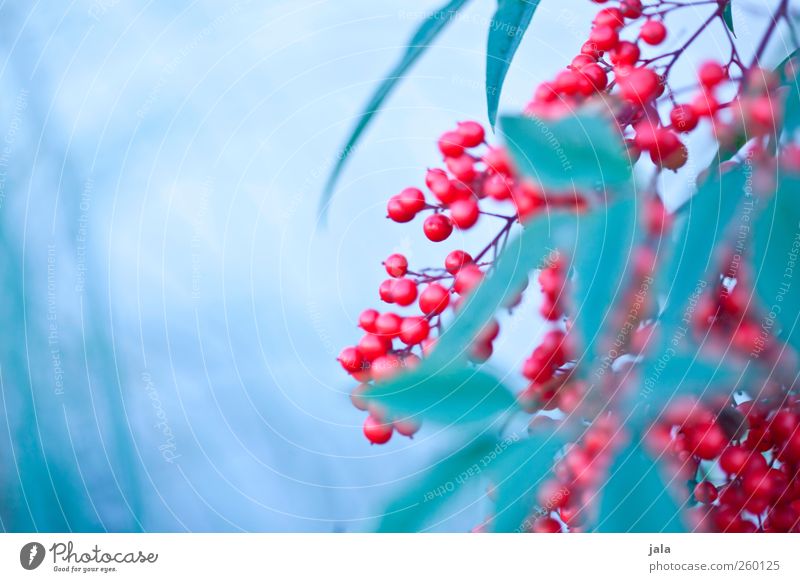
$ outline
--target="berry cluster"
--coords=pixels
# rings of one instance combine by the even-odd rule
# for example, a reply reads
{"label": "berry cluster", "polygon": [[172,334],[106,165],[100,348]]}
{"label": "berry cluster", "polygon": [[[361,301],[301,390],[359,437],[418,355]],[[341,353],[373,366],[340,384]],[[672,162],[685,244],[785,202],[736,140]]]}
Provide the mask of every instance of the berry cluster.
{"label": "berry cluster", "polygon": [[716,408],[693,400],[684,401],[671,405],[650,432],[649,441],[656,453],[668,455],[676,473],[688,479],[697,504],[692,513],[695,528],[699,530],[726,532],[800,532],[800,401],[791,398],[783,402],[748,401],[738,404],[731,401]]}
{"label": "berry cluster", "polygon": [[[385,444],[395,432],[411,437],[420,427],[413,419],[395,418],[362,398],[374,384],[385,381],[404,368],[414,367],[432,351],[443,326],[490,269],[514,226],[555,207],[581,213],[590,203],[579,193],[552,192],[516,175],[507,152],[487,144],[483,126],[467,120],[441,135],[437,143],[444,167],[429,169],[424,177],[426,191],[412,186],[391,197],[386,208],[389,220],[407,224],[423,213],[422,230],[429,241],[442,244],[456,229],[468,231],[480,220],[499,220],[499,232],[476,253],[453,249],[440,267],[411,268],[405,256],[394,253],[383,262],[388,277],[378,288],[380,301],[407,310],[404,314],[367,308],[358,318],[363,338],[340,353],[339,363],[359,384],[350,396],[355,406],[369,413],[363,431],[370,443]],[[688,152],[680,137],[705,125],[731,154],[750,139],[750,159],[767,168],[782,167],[800,172],[800,147],[788,144],[775,153],[756,138],[773,135],[782,117],[779,78],[755,66],[764,44],[750,67],[744,65],[732,41],[729,62],[705,61],[699,68],[692,98],[679,103],[668,76],[674,64],[711,21],[721,20],[725,2],[677,49],[657,53],[670,34],[664,16],[694,4],[690,2],[612,0],[613,5],[599,9],[587,40],[567,68],[537,88],[526,113],[552,119],[598,100],[613,114],[634,162],[646,151],[658,172],[678,169],[687,163]],[[542,297],[540,312],[549,329],[519,370],[529,384],[517,395],[522,409],[534,415],[532,423],[544,419],[538,412],[555,410],[585,422],[582,436],[564,450],[554,467],[555,478],[537,491],[539,508],[526,525],[533,532],[582,531],[596,509],[597,492],[624,435],[615,399],[621,385],[612,381],[615,359],[641,354],[657,328],[646,316],[658,310],[649,290],[660,247],[673,223],[653,185],[639,206],[646,239],[632,251],[633,281],[621,294],[627,313],[611,313],[610,322],[619,332],[614,345],[602,346],[610,356],[600,386],[591,391],[575,371],[579,363],[570,334],[567,261],[555,252],[537,275]],[[800,401],[787,383],[771,381],[760,387],[746,387],[746,395],[710,402],[678,402],[661,414],[648,433],[648,445],[683,482],[690,481],[696,528],[711,531],[800,531]],[[763,361],[776,362],[786,347],[761,329],[741,273],[724,272],[712,292],[701,297],[694,314],[694,332],[713,335],[741,356],[758,352]],[[469,359],[479,364],[491,358],[501,325],[493,319],[472,340]],[[740,83],[734,96],[724,104],[732,83]],[[522,299],[523,288],[511,309]]]}

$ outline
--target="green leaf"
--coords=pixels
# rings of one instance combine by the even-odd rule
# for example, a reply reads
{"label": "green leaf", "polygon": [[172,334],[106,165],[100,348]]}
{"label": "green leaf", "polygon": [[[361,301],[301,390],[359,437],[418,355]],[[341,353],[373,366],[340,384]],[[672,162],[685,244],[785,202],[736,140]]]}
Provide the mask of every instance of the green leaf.
{"label": "green leaf", "polygon": [[498,0],[498,7],[490,24],[487,45],[486,78],[486,88],[488,115],[489,122],[494,127],[496,120],[499,101],[503,85],[508,69],[535,12],[541,0]]}
{"label": "green leaf", "polygon": [[564,446],[564,441],[558,433],[532,435],[530,438],[511,444],[503,453],[497,455],[495,460],[490,467],[490,473],[496,494],[492,531],[497,532],[523,532],[525,522],[530,516],[535,503],[535,492],[552,469],[555,455]]}
{"label": "green leaf", "polygon": [[512,393],[497,379],[485,372],[467,367],[445,367],[432,370],[430,366],[421,366],[417,370],[413,370],[392,381],[372,387],[364,396],[367,400],[378,403],[393,414],[420,418],[447,424],[477,422],[504,413],[516,407],[516,400]]}
{"label": "green leaf", "polygon": [[640,442],[635,441],[620,452],[611,468],[608,479],[600,492],[600,508],[597,525],[594,531],[606,533],[678,533],[686,531],[680,519],[680,505],[674,501],[671,491],[677,494],[677,488],[668,486],[662,481],[657,464],[645,452]]}
{"label": "green leaf", "polygon": [[573,285],[575,306],[574,329],[581,335],[584,348],[591,357],[595,352],[603,325],[607,320],[618,296],[624,295],[630,273],[631,255],[637,236],[637,217],[635,200],[628,199],[609,206],[605,212],[598,213],[597,218],[580,228],[575,245],[574,267],[575,275]]}
{"label": "green leaf", "polygon": [[496,440],[482,436],[471,442],[466,444],[439,462],[419,478],[387,507],[378,528],[378,532],[416,532],[439,511],[453,495],[469,482],[476,482],[484,467],[482,460],[494,450],[497,445]]}
{"label": "green leaf", "polygon": [[732,33],[734,37],[736,36],[734,28],[733,18],[732,11],[732,0],[730,0],[726,5],[723,10],[723,19],[728,30]]}
{"label": "green leaf", "polygon": [[770,322],[774,319],[775,333],[783,340],[791,344],[796,350],[800,350],[800,284],[797,276],[800,272],[797,262],[800,251],[800,201],[797,196],[800,191],[800,177],[787,175],[782,178],[776,191],[769,203],[759,215],[754,225],[754,246],[752,271],[755,282],[755,288]]}
{"label": "green leaf", "polygon": [[550,120],[523,116],[503,116],[501,122],[505,140],[519,171],[550,190],[567,189],[589,190],[614,188],[629,182],[631,175],[631,164],[618,126],[600,112],[584,110],[575,114]]}
{"label": "green leaf", "polygon": [[470,0],[451,0],[441,8],[427,16],[409,41],[407,48],[400,60],[384,79],[370,98],[349,136],[325,185],[320,203],[320,212],[323,216],[326,211],[328,202],[333,194],[335,185],[351,152],[374,116],[380,109],[397,84],[453,18],[456,13]]}
{"label": "green leaf", "polygon": [[688,316],[684,309],[693,300],[700,296],[719,275],[720,264],[717,251],[720,243],[728,235],[732,221],[744,210],[741,203],[747,180],[743,166],[739,166],[720,175],[716,174],[707,180],[685,206],[682,216],[683,224],[679,229],[670,254],[656,279],[656,288],[665,298],[666,303],[661,319],[663,324],[662,335],[664,341],[668,341],[676,323]]}
{"label": "green leaf", "polygon": [[797,74],[800,72],[800,49],[797,49],[785,58],[778,66],[776,70],[780,77],[780,82],[788,88],[784,104],[784,115],[783,126],[785,132],[791,133],[800,126],[800,79]]}

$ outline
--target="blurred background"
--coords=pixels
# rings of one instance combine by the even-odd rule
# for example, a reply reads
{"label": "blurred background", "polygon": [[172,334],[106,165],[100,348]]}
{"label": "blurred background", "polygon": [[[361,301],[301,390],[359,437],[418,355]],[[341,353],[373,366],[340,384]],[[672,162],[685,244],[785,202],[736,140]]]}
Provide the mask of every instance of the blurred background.
{"label": "blurred background", "polygon": [[[385,221],[385,199],[407,185],[421,185],[425,168],[438,163],[435,136],[464,118],[485,121],[484,77],[486,33],[496,2],[473,0],[403,82],[356,150],[323,225],[317,211],[321,189],[345,136],[371,91],[399,56],[420,19],[443,1],[265,0],[170,2],[78,0],[68,3],[13,0],[0,3],[0,274],[3,292],[0,315],[0,529],[10,531],[363,531],[371,528],[388,498],[451,446],[452,431],[427,426],[412,440],[397,437],[384,447],[371,447],[360,433],[364,415],[349,404],[350,384],[334,359],[341,348],[356,341],[355,321],[362,308],[377,306],[382,260],[392,252],[404,252],[413,264],[436,264],[447,251],[427,243],[419,229]],[[597,6],[585,0],[542,1],[511,69],[501,100],[502,111],[521,110],[535,86],[567,63],[583,41]],[[536,341],[540,326],[535,305],[523,306],[518,322],[500,337],[498,361],[514,367]],[[466,500],[432,529],[467,530],[485,514],[482,504]],[[741,42],[760,34],[765,8],[759,0],[734,9]],[[690,190],[692,167],[674,183],[675,200]],[[710,39],[704,47],[710,56],[719,47]]]}

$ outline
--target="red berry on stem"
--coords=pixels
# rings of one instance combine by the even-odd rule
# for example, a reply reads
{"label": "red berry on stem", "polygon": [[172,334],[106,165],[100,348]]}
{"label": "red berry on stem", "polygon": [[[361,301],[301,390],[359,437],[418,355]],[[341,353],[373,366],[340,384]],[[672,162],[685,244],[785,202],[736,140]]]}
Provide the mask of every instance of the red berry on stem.
{"label": "red berry on stem", "polygon": [[640,50],[637,45],[629,41],[620,41],[615,48],[611,51],[610,56],[611,61],[615,66],[626,65],[634,65],[639,60],[640,54]]}
{"label": "red berry on stem", "polygon": [[699,122],[699,118],[695,111],[690,105],[683,104],[675,106],[670,113],[670,120],[674,129],[683,132],[688,132],[696,128]]}
{"label": "red berry on stem", "polygon": [[455,250],[450,252],[445,259],[445,269],[451,274],[455,274],[465,265],[473,262],[473,258],[469,254],[462,250]]}
{"label": "red berry on stem", "polygon": [[426,318],[416,316],[414,317],[408,317],[404,319],[401,325],[400,337],[401,341],[408,345],[413,345],[418,344],[427,339],[430,332],[429,322]]}
{"label": "red berry on stem", "polygon": [[402,321],[402,319],[399,315],[389,312],[378,315],[375,324],[375,329],[378,334],[391,338],[395,337],[399,334]]}
{"label": "red berry on stem", "polygon": [[715,61],[707,61],[700,66],[698,70],[698,78],[702,85],[708,88],[714,87],[722,82],[727,76],[726,72],[722,65]]}
{"label": "red berry on stem", "polygon": [[462,142],[464,146],[469,148],[478,146],[484,141],[485,133],[484,128],[478,122],[472,121],[466,121],[457,123],[457,131],[462,137]]}
{"label": "red berry on stem", "polygon": [[359,317],[359,321],[358,325],[366,332],[374,333],[376,330],[375,322],[379,315],[378,311],[374,309],[367,309],[361,312]]}
{"label": "red berry on stem", "polygon": [[461,134],[455,131],[449,131],[442,134],[438,142],[438,146],[441,153],[447,158],[456,157],[462,155],[464,152],[465,147],[464,138]]}
{"label": "red berry on stem", "polygon": [[369,415],[364,422],[363,429],[364,434],[371,444],[383,444],[389,441],[392,435],[393,429],[392,424],[386,424],[375,418],[371,415]]}
{"label": "red berry on stem", "polygon": [[643,8],[641,0],[622,0],[620,7],[621,12],[625,18],[631,19],[635,19],[641,17]]}
{"label": "red berry on stem", "polygon": [[339,355],[338,360],[340,364],[349,374],[363,370],[364,360],[362,353],[355,347],[347,347],[342,350]]}
{"label": "red berry on stem", "polygon": [[368,333],[362,337],[357,346],[359,351],[367,361],[371,361],[386,354],[391,347],[391,340],[390,340],[384,336]]}
{"label": "red berry on stem", "polygon": [[473,197],[456,200],[449,207],[450,213],[450,217],[455,226],[461,229],[468,229],[475,225],[480,215],[479,206],[477,200]]}
{"label": "red berry on stem", "polygon": [[394,303],[395,299],[393,293],[394,281],[391,279],[387,279],[382,282],[379,287],[379,295],[382,301],[389,303]]}
{"label": "red berry on stem", "polygon": [[711,483],[707,481],[702,481],[695,486],[694,493],[695,498],[701,503],[709,505],[717,499],[718,495],[716,487]]}
{"label": "red berry on stem", "polygon": [[416,213],[409,210],[406,204],[405,205],[398,194],[389,199],[387,206],[387,215],[392,220],[399,223],[405,223],[411,221],[415,217]]}
{"label": "red berry on stem", "polygon": [[408,306],[415,302],[417,298],[417,286],[415,282],[406,278],[400,278],[392,281],[391,294],[394,302],[402,306]]}
{"label": "red berry on stem", "polygon": [[624,24],[624,18],[620,9],[612,7],[608,7],[599,11],[593,20],[594,27],[605,26],[609,26],[616,30]]}
{"label": "red berry on stem", "polygon": [[647,20],[642,26],[640,30],[640,38],[649,45],[657,45],[665,40],[667,32],[666,28],[662,22],[655,20]]}
{"label": "red berry on stem", "polygon": [[629,74],[619,81],[620,88],[622,97],[635,105],[645,105],[654,99],[658,94],[660,87],[660,80],[657,74],[650,69],[643,67],[639,67],[631,70]]}
{"label": "red berry on stem", "polygon": [[453,174],[455,178],[463,182],[469,182],[476,176],[475,161],[471,155],[465,153],[456,157],[451,157],[446,160],[446,164],[449,171]]}
{"label": "red berry on stem", "polygon": [[406,274],[408,267],[408,262],[404,255],[400,254],[391,254],[383,263],[386,270],[389,275],[396,278],[402,277]]}
{"label": "red berry on stem", "polygon": [[456,275],[453,287],[456,292],[462,295],[467,293],[480,283],[484,275],[477,265],[469,264],[461,268]]}
{"label": "red berry on stem", "polygon": [[373,381],[380,382],[387,380],[397,374],[403,366],[403,364],[399,358],[392,354],[381,356],[373,361],[370,367],[370,370]]}
{"label": "red berry on stem", "polygon": [[426,237],[433,242],[440,242],[446,240],[450,235],[452,233],[453,227],[451,220],[443,214],[434,214],[426,218],[423,225],[423,230]]}
{"label": "red berry on stem", "polygon": [[419,421],[409,418],[405,418],[400,420],[396,420],[393,422],[394,430],[398,433],[404,436],[411,437],[420,429],[421,425]]}
{"label": "red berry on stem", "polygon": [[422,292],[419,299],[420,310],[427,315],[442,313],[448,305],[450,296],[448,290],[443,286],[436,283],[430,283]]}
{"label": "red berry on stem", "polygon": [[616,47],[619,41],[619,37],[616,28],[608,24],[600,24],[592,30],[589,37],[589,41],[593,43],[598,50],[605,51]]}
{"label": "red berry on stem", "polygon": [[423,192],[417,188],[409,187],[401,191],[397,196],[400,201],[405,207],[407,211],[416,214],[425,208],[425,198]]}

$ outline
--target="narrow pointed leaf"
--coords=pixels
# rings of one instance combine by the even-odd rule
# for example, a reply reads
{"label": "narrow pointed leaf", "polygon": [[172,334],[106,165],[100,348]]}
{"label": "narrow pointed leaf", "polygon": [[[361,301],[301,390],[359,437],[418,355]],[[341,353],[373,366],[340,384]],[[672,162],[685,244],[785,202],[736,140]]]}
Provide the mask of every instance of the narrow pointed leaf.
{"label": "narrow pointed leaf", "polygon": [[373,93],[346,141],[332,170],[325,185],[320,203],[320,211],[323,216],[326,211],[327,205],[333,194],[336,184],[350,154],[375,115],[380,109],[397,84],[442,31],[455,15],[469,0],[451,0],[441,8],[427,16],[409,41],[407,49],[401,58]]}
{"label": "narrow pointed leaf", "polygon": [[496,120],[500,96],[505,78],[512,60],[539,4],[540,0],[498,0],[498,7],[490,24],[487,45],[486,80],[486,88],[488,115],[489,122],[493,128]]}

